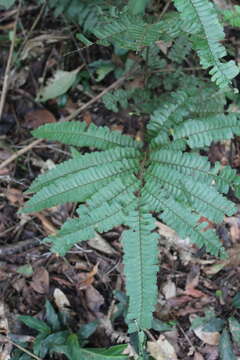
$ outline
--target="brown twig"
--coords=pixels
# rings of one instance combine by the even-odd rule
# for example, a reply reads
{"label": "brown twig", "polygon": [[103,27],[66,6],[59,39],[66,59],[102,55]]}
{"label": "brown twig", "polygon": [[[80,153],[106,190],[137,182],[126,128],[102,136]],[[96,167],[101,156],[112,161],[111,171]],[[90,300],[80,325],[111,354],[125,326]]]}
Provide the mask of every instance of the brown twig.
{"label": "brown twig", "polygon": [[6,167],[9,164],[20,156],[32,149],[34,147],[42,142],[42,139],[37,139],[39,140],[36,140],[31,143],[18,151],[12,155],[7,159],[0,164],[0,169],[2,169]]}
{"label": "brown twig", "polygon": [[11,340],[11,339],[7,337],[7,340],[13,345],[19,349],[23,352],[24,352],[30,356],[31,357],[37,360],[41,360],[43,359],[39,357],[32,353],[28,350],[25,348],[24,348],[18,344],[17,344]]}
{"label": "brown twig", "polygon": [[0,119],[2,118],[3,110],[7,93],[8,88],[9,78],[14,49],[15,45],[16,36],[17,26],[21,5],[21,1],[20,3],[17,12],[16,19],[14,25],[13,32],[9,54],[5,71],[3,85],[0,101]]}
{"label": "brown twig", "polygon": [[40,244],[40,241],[37,239],[32,238],[34,239],[29,239],[22,241],[19,242],[15,244],[0,246],[0,258],[5,258],[9,256],[14,255],[28,249],[32,248]]}

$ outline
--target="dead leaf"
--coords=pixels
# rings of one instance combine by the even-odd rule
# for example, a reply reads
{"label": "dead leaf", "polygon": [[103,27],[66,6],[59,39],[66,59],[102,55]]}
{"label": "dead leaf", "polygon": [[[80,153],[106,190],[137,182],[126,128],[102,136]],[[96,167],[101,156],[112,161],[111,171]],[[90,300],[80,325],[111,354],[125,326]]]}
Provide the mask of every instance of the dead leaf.
{"label": "dead leaf", "polygon": [[176,297],[176,287],[175,283],[170,280],[169,280],[163,284],[162,288],[162,292],[166,299],[168,299]]}
{"label": "dead leaf", "polygon": [[12,205],[16,205],[19,204],[21,206],[23,203],[23,194],[21,190],[14,188],[9,188],[8,190],[7,188],[6,196],[9,201]]}
{"label": "dead leaf", "polygon": [[53,295],[55,303],[60,312],[69,311],[70,303],[68,299],[64,293],[58,288],[57,287],[54,291]]}
{"label": "dead leaf", "polygon": [[57,229],[43,214],[39,213],[35,213],[35,215],[41,222],[48,236],[49,235],[56,235],[58,230]]}
{"label": "dead leaf", "polygon": [[92,284],[94,280],[94,276],[97,274],[98,270],[99,263],[97,263],[90,272],[87,273],[86,278],[86,279],[80,282],[80,289],[81,289],[85,288]]}
{"label": "dead leaf", "polygon": [[170,343],[165,337],[164,335],[160,335],[159,339],[156,341],[152,341],[147,343],[148,350],[151,356],[156,360],[178,360],[176,353],[174,348]]}
{"label": "dead leaf", "polygon": [[199,352],[195,352],[194,355],[194,356],[193,360],[204,360],[204,358]]}
{"label": "dead leaf", "polygon": [[31,281],[30,285],[34,290],[35,291],[40,294],[47,294],[49,291],[49,275],[47,270],[43,267],[38,267],[40,268],[37,268],[32,277],[32,281]]}
{"label": "dead leaf", "polygon": [[85,291],[87,305],[90,310],[94,313],[99,316],[103,314],[100,314],[100,308],[104,303],[104,298],[97,289],[90,285],[87,288]]}
{"label": "dead leaf", "polygon": [[84,112],[83,119],[87,125],[88,126],[91,124],[92,120],[92,116],[90,112],[86,112],[85,114]]}
{"label": "dead leaf", "polygon": [[199,290],[195,289],[196,286],[197,288],[199,281],[200,271],[200,267],[197,265],[194,266],[193,265],[189,274],[188,273],[186,284],[184,293],[193,297],[197,298],[205,296],[207,296],[206,294]]}
{"label": "dead leaf", "polygon": [[167,42],[165,42],[161,40],[157,41],[155,43],[157,46],[163,53],[164,54],[166,55],[168,53],[168,49],[172,46],[172,42],[171,41]]}
{"label": "dead leaf", "polygon": [[114,248],[112,247],[111,246],[102,236],[97,233],[96,232],[96,236],[88,241],[88,245],[94,249],[98,250],[99,251],[108,255],[112,255],[116,254],[116,252]]}
{"label": "dead leaf", "polygon": [[218,332],[209,332],[203,331],[203,327],[201,326],[193,330],[196,336],[205,343],[209,345],[218,345],[220,337],[220,333]]}
{"label": "dead leaf", "polygon": [[49,111],[45,109],[39,109],[37,110],[31,111],[26,114],[24,118],[25,118],[25,120],[24,124],[27,128],[31,129],[35,129],[39,127],[39,126],[47,123],[51,123],[56,122],[56,119],[54,115]]}

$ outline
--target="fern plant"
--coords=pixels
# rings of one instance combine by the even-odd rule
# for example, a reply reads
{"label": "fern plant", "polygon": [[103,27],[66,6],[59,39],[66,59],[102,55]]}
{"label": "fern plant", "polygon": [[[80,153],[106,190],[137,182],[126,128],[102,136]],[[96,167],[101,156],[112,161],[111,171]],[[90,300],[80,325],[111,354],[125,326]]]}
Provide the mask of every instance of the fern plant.
{"label": "fern plant", "polygon": [[[239,179],[234,170],[227,166],[211,165],[206,156],[201,155],[200,149],[205,149],[214,141],[233,138],[234,134],[240,135],[240,126],[238,116],[225,111],[226,99],[224,91],[194,78],[183,75],[178,79],[178,91],[158,96],[150,91],[157,88],[153,78],[149,78],[149,88],[140,95],[145,96],[144,104],[138,104],[137,99],[142,91],[138,89],[131,94],[134,103],[143,113],[150,114],[150,120],[143,126],[144,132],[142,140],[136,140],[131,137],[109,129],[79,122],[63,122],[45,125],[34,131],[34,136],[75,146],[95,149],[91,153],[87,153],[66,161],[34,181],[29,190],[36,193],[27,203],[24,212],[34,212],[70,201],[80,203],[77,211],[78,217],[68,220],[56,236],[48,237],[45,241],[52,243],[52,250],[62,256],[77,243],[93,238],[96,232],[102,233],[120,225],[125,225],[121,240],[123,246],[127,293],[129,297],[129,306],[127,319],[130,333],[152,327],[152,316],[157,298],[156,276],[158,269],[156,218],[160,218],[167,224],[178,232],[181,237],[189,237],[199,248],[203,247],[214,256],[224,256],[224,250],[216,234],[214,229],[206,229],[206,223],[199,221],[204,217],[215,223],[221,222],[225,215],[235,214],[236,206],[225,197],[230,187],[240,196]],[[194,47],[204,69],[211,68],[210,73],[214,82],[221,88],[229,86],[233,77],[239,72],[233,61],[223,62],[226,52],[221,42],[223,38],[223,31],[212,4],[207,0],[173,0],[178,12],[172,10],[160,19],[148,19],[140,14],[149,2],[142,0],[142,7],[136,8],[127,6],[121,9],[113,8],[102,16],[90,32],[97,38],[97,42],[106,45],[112,44],[117,47],[138,51],[145,60],[152,53],[157,58],[149,60],[149,65],[154,69],[161,69],[162,63],[156,55],[158,51],[155,42],[160,39],[164,41],[173,40],[175,44],[167,57],[180,63]],[[119,89],[105,97],[104,101],[111,110],[117,111],[118,105],[128,106],[129,94]],[[179,49],[179,39],[184,42],[184,55],[176,59]],[[62,0],[62,4],[71,4]]]}
{"label": "fern plant", "polygon": [[37,192],[26,204],[24,212],[33,212],[70,201],[81,203],[77,211],[79,218],[68,220],[56,236],[49,237],[45,240],[52,243],[52,250],[63,256],[74,244],[94,237],[96,232],[105,232],[122,223],[126,228],[122,234],[127,292],[130,298],[128,316],[129,332],[150,328],[157,294],[156,281],[156,274],[158,270],[157,247],[158,234],[154,231],[157,216],[174,229],[183,237],[189,237],[200,248],[204,246],[209,253],[216,255],[225,253],[213,228],[205,231],[206,223],[199,222],[201,215],[214,222],[221,222],[225,215],[233,215],[237,208],[224,196],[228,191],[230,186],[237,191],[239,181],[234,170],[227,166],[223,168],[217,164],[212,168],[207,158],[198,153],[199,149],[210,145],[212,141],[232,138],[234,134],[240,135],[240,125],[235,114],[202,114],[195,95],[190,99],[188,92],[180,91],[172,94],[166,102],[161,104],[153,114],[146,128],[144,139],[137,142],[129,136],[112,131],[105,127],[97,127],[92,124],[88,127],[83,123],[75,122],[47,124],[34,131],[35,136],[81,147],[91,147],[97,150],[63,162],[54,169],[36,179],[30,187],[29,192]]}

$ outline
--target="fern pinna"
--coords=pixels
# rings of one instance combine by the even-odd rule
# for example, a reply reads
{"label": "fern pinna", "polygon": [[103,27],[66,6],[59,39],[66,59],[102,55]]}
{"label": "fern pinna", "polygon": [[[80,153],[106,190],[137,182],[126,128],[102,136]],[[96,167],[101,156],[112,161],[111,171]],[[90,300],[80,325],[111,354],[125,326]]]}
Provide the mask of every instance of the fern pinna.
{"label": "fern pinna", "polygon": [[205,247],[208,252],[214,255],[223,253],[221,243],[213,229],[205,230],[207,224],[199,221],[202,216],[214,222],[221,222],[225,214],[232,215],[236,210],[235,205],[224,196],[230,187],[237,189],[239,180],[234,170],[227,166],[221,167],[218,163],[212,168],[207,158],[199,154],[199,148],[208,146],[213,141],[232,138],[234,134],[240,134],[240,126],[236,115],[232,114],[223,115],[204,113],[204,107],[196,99],[196,95],[191,98],[187,92],[180,91],[174,93],[153,113],[146,129],[144,141],[137,141],[130,137],[104,127],[98,127],[79,122],[66,122],[45,125],[34,131],[35,136],[81,147],[90,147],[99,150],[78,156],[59,165],[54,169],[36,179],[30,187],[29,192],[38,192],[28,202],[25,207],[25,212],[39,211],[45,208],[71,201],[82,203],[77,210],[79,217],[67,221],[57,235],[49,237],[45,240],[52,243],[52,250],[63,256],[74,244],[94,237],[96,232],[105,232],[121,224],[126,227],[122,234],[127,293],[130,299],[129,303],[128,322],[130,332],[151,327],[151,316],[157,297],[156,276],[158,269],[157,243],[158,239],[155,222],[157,216],[178,232],[181,237],[189,237],[199,247]]}

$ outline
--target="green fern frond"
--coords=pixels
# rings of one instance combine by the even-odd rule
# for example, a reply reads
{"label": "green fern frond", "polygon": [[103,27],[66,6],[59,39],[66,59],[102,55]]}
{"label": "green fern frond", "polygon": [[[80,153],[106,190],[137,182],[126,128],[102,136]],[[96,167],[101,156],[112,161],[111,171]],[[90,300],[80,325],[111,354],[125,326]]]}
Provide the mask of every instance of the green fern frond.
{"label": "green fern frond", "polygon": [[76,201],[81,202],[87,200],[94,192],[117,176],[119,176],[133,172],[139,168],[139,164],[138,160],[128,159],[124,159],[120,161],[116,161],[98,166],[94,166],[88,169],[67,176],[56,181],[47,187],[45,187],[32,197],[32,198],[27,204],[25,208],[25,212],[30,212],[39,211],[45,208],[60,204],[67,202]]}
{"label": "green fern frond", "polygon": [[61,255],[63,255],[76,244],[82,241],[86,241],[95,236],[96,232],[105,232],[120,224],[125,222],[127,212],[134,208],[136,199],[134,193],[139,188],[139,183],[135,176],[129,177],[127,182],[127,177],[126,177],[113,180],[106,186],[97,191],[87,202],[87,206],[81,204],[76,212],[80,215],[80,218],[67,221],[57,235],[49,237],[45,241],[52,244],[52,251],[56,252]]}
{"label": "green fern frond", "polygon": [[235,115],[229,114],[231,115],[222,115],[205,118],[202,118],[198,120],[188,120],[178,127],[174,129],[173,135],[175,140],[180,139],[187,138],[187,144],[192,148],[198,148],[210,145],[212,141],[217,141],[223,139],[229,139],[233,138],[234,134],[239,135],[240,133],[240,124],[238,119]]}
{"label": "green fern frond", "polygon": [[210,163],[206,157],[197,154],[191,153],[184,153],[173,150],[170,146],[169,150],[163,149],[155,151],[150,154],[150,160],[154,163],[158,163],[161,165],[166,165],[170,168],[176,170],[182,174],[190,177],[201,182],[210,185],[214,183],[218,191],[222,193],[227,193],[229,189],[229,186],[234,186],[235,181],[236,177],[236,171],[228,166],[222,167],[220,164],[216,163],[215,167],[211,169]]}
{"label": "green fern frond", "polygon": [[47,124],[42,126],[36,130],[33,131],[33,135],[37,137],[52,140],[57,140],[65,144],[73,145],[83,147],[91,147],[99,149],[106,150],[116,146],[129,147],[139,148],[143,145],[139,142],[134,141],[131,137],[124,135],[118,132],[109,130],[109,128],[105,127],[98,127],[91,123],[89,127],[83,122],[63,122],[61,123],[51,124]]}
{"label": "green fern frond", "polygon": [[129,213],[125,223],[130,229],[123,232],[122,239],[124,254],[124,260],[125,273],[127,274],[126,283],[127,294],[129,295],[129,306],[127,319],[129,327],[129,332],[134,332],[140,329],[151,328],[152,317],[148,315],[153,313],[156,302],[157,287],[156,286],[156,274],[158,270],[157,259],[157,241],[158,235],[153,232],[155,225],[155,220],[140,203],[135,210]]}
{"label": "green fern frond", "polygon": [[205,246],[207,251],[216,256],[224,252],[220,242],[214,230],[201,231],[208,225],[204,223],[199,223],[200,216],[195,213],[191,211],[191,209],[172,198],[170,195],[163,192],[159,193],[158,191],[159,187],[156,183],[151,182],[147,189],[143,189],[143,199],[146,203],[151,204],[151,208],[160,213],[160,216],[163,221],[171,227],[183,238],[188,237],[200,248]]}
{"label": "green fern frond", "polygon": [[139,157],[139,152],[132,148],[122,148],[118,147],[110,150],[106,150],[102,152],[97,152],[80,155],[76,158],[68,160],[62,163],[55,168],[49,171],[45,174],[39,176],[32,184],[28,190],[28,192],[34,192],[38,191],[44,187],[53,183],[69,175],[80,174],[81,171],[84,171],[96,166],[102,165],[107,163],[111,163],[117,160],[120,160],[124,158],[129,159],[133,159]]}
{"label": "green fern frond", "polygon": [[176,39],[168,54],[168,58],[174,62],[181,64],[185,59],[190,52],[192,48],[192,45],[190,41],[189,40],[188,36],[184,35],[182,35]]}
{"label": "green fern frond", "polygon": [[151,186],[152,181],[157,183],[159,187],[165,192],[170,194],[176,199],[186,204],[201,215],[207,217],[214,222],[221,222],[223,219],[225,214],[232,215],[236,210],[232,203],[225,198],[214,189],[214,187],[198,182],[167,166],[156,165],[152,165],[146,173],[146,177],[148,180],[149,186]]}
{"label": "green fern frond", "polygon": [[207,0],[174,0],[174,4],[180,13],[182,20],[182,26],[183,30],[192,35],[191,38],[193,45],[199,56],[201,65],[206,69],[212,67],[210,73],[212,76],[212,80],[221,88],[228,86],[230,82],[240,71],[233,61],[231,61],[224,63],[219,60],[227,55],[225,48],[220,42],[224,39],[224,32],[212,3]]}
{"label": "green fern frond", "polygon": [[105,106],[108,110],[112,110],[114,112],[118,112],[119,110],[119,106],[123,108],[127,108],[128,104],[129,93],[125,90],[121,89],[117,89],[116,91],[110,92],[105,95],[104,95],[102,99]]}
{"label": "green fern frond", "polygon": [[229,24],[234,27],[240,27],[240,6],[238,5],[233,6],[233,9],[224,10],[223,13],[222,11],[224,20],[227,24]]}

